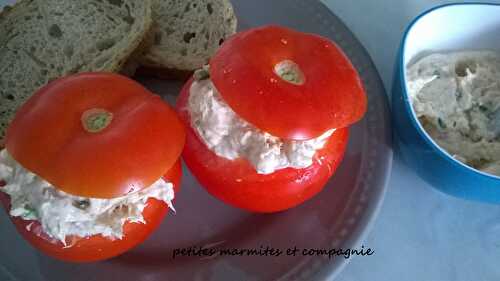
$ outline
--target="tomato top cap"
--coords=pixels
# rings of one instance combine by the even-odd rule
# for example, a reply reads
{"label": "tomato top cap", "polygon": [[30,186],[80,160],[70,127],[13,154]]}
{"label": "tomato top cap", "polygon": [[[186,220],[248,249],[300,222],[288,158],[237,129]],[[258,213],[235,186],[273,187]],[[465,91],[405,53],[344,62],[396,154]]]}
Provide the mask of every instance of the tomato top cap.
{"label": "tomato top cap", "polygon": [[366,110],[366,97],[360,78],[349,60],[334,42],[317,35],[300,32],[277,26],[265,26],[237,33],[225,41],[210,61],[210,76],[215,86],[228,105],[241,117],[258,128],[273,135],[286,139],[306,140],[318,137],[329,129],[346,127],[362,118]]}
{"label": "tomato top cap", "polygon": [[122,196],[146,188],[162,177],[178,160],[185,141],[185,130],[175,111],[158,96],[151,93],[139,84],[123,76],[109,73],[83,73],[55,80],[39,90],[19,109],[6,134],[6,147],[9,152],[23,167],[36,174],[57,188],[73,195],[96,198],[110,198]]}

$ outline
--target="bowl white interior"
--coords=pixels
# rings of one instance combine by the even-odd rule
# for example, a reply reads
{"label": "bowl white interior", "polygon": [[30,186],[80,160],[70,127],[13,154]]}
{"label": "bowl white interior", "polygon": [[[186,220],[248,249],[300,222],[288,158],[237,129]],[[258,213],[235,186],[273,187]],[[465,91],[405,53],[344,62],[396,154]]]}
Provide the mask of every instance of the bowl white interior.
{"label": "bowl white interior", "polygon": [[[406,73],[407,66],[412,64],[428,54],[439,52],[447,52],[469,50],[489,50],[500,51],[500,5],[494,4],[479,4],[468,3],[464,4],[453,4],[437,8],[420,16],[407,31],[406,38],[404,42],[402,55],[404,69],[403,74],[405,93],[408,93]],[[457,160],[437,144],[421,125],[417,116],[408,98],[407,94],[404,94],[406,100],[409,104],[414,119],[420,130],[433,145],[438,150],[448,156],[448,158],[460,166],[489,177],[500,179],[500,176],[489,174],[473,168]]]}
{"label": "bowl white interior", "polygon": [[442,7],[434,10],[424,15],[417,20],[408,32],[404,48],[403,57],[405,66],[417,59],[429,53],[434,52],[456,51],[467,49],[481,49],[500,50],[500,5],[486,4],[458,4]]}

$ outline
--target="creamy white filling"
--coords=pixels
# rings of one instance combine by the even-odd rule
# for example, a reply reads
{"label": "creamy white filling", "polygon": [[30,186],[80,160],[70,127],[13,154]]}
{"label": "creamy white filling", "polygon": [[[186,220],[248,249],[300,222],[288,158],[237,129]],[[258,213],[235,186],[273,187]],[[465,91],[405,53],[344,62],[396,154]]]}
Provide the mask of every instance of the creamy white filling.
{"label": "creamy white filling", "polygon": [[57,189],[49,183],[24,168],[4,149],[0,153],[0,178],[6,182],[5,186],[0,189],[11,197],[11,205],[10,216],[19,217],[25,220],[35,220],[39,221],[45,233],[66,245],[66,237],[72,235],[80,237],[86,237],[99,234],[110,239],[121,239],[123,235],[123,226],[126,221],[137,223],[145,223],[142,213],[147,204],[148,198],[154,198],[164,202],[173,210],[172,201],[174,197],[173,184],[160,179],[146,189],[121,197],[110,199],[103,199],[87,198],[71,195]]}
{"label": "creamy white filling", "polygon": [[492,51],[467,51],[439,54],[432,54],[421,59],[407,68],[407,76],[409,95],[415,112],[426,131],[437,144],[461,162],[488,173],[500,176],[500,54]]}
{"label": "creamy white filling", "polygon": [[296,168],[304,168],[310,166],[313,162],[313,158],[317,150],[323,148],[328,139],[336,129],[329,130],[319,137],[309,140],[303,141],[285,140],[262,131],[242,119],[225,103],[210,79],[192,82],[188,104],[188,109],[191,119],[191,125],[208,147],[216,154],[221,157],[232,160],[239,158],[247,159],[259,174],[270,174],[277,170],[289,167]]}

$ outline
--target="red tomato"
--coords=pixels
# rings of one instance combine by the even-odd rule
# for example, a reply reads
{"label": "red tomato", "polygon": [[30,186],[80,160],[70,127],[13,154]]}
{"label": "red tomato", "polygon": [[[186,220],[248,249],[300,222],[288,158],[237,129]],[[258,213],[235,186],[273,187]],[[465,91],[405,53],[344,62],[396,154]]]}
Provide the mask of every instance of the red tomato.
{"label": "red tomato", "polygon": [[[287,139],[305,140],[317,137],[329,129],[346,127],[362,118],[366,110],[366,98],[362,84],[356,71],[346,56],[333,42],[317,35],[304,33],[277,26],[265,26],[238,33],[227,40],[210,60],[210,75],[213,82],[228,105],[241,117],[258,128],[275,136]],[[292,62],[292,71],[282,72],[275,69],[278,64],[286,61]]]}
{"label": "red tomato", "polygon": [[[142,214],[147,224],[126,222],[124,225],[124,235],[123,239],[117,239],[113,240],[99,235],[84,238],[80,237],[68,237],[66,241],[71,241],[72,247],[65,247],[61,242],[51,239],[43,230],[38,221],[29,221],[18,218],[10,217],[20,234],[36,248],[48,255],[61,260],[76,262],[89,262],[107,259],[118,255],[134,247],[143,241],[158,227],[168,211],[168,206],[163,202],[153,199],[149,199]],[[179,189],[181,176],[181,163],[179,159],[163,178],[174,184],[174,189],[176,193]],[[7,212],[10,210],[10,200],[9,196],[0,191],[0,200]],[[26,229],[31,223],[30,230]]]}
{"label": "red tomato", "polygon": [[112,198],[143,189],[153,183],[174,165],[180,156],[185,139],[185,131],[174,110],[158,96],[152,94],[138,83],[120,75],[108,73],[83,73],[56,80],[39,90],[19,109],[7,132],[5,145],[10,154],[23,166],[65,192],[83,197],[104,198]]}
{"label": "red tomato", "polygon": [[256,212],[274,212],[284,210],[295,206],[305,201],[321,191],[328,180],[333,174],[341,161],[343,157],[348,139],[348,128],[337,129],[326,143],[325,147],[317,152],[311,166],[302,169],[286,168],[267,175],[258,174],[253,166],[245,159],[228,160],[213,153],[203,142],[191,126],[189,113],[186,109],[192,79],[184,87],[177,102],[177,107],[180,116],[188,128],[187,132],[186,145],[183,152],[183,158],[192,173],[206,190],[215,197],[233,206]]}

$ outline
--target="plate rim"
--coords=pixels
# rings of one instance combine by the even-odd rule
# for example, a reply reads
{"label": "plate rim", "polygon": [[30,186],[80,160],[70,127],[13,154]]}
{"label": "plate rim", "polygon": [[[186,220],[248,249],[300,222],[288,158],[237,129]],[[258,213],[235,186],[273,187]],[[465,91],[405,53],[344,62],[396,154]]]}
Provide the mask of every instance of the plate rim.
{"label": "plate rim", "polygon": [[[326,29],[328,34],[336,32],[333,28],[343,30],[344,35],[349,38],[344,38],[357,48],[362,56],[366,59],[365,64],[372,69],[376,84],[380,89],[380,94],[382,98],[378,99],[384,109],[383,113],[386,131],[386,139],[388,147],[385,155],[386,163],[386,167],[383,174],[379,176],[381,180],[379,190],[370,199],[357,223],[357,227],[351,232],[351,236],[344,241],[345,248],[356,248],[367,238],[374,226],[377,218],[382,208],[392,172],[394,157],[392,133],[391,112],[388,95],[379,73],[370,55],[364,46],[355,35],[348,27],[323,1],[317,0],[310,0],[304,1],[298,0],[294,0],[294,5],[302,5],[314,3],[315,7],[312,9],[314,13],[318,14],[320,18],[329,17],[331,22],[320,20],[316,17],[312,18],[318,25]],[[326,259],[311,268],[312,275],[305,275],[299,270],[294,280],[334,280],[345,268],[354,257],[347,259],[340,259],[340,262],[330,262]],[[343,45],[330,36],[327,37],[338,44]],[[345,54],[351,59],[348,49]],[[352,233],[358,233],[353,236]],[[361,71],[356,67],[359,72]]]}

